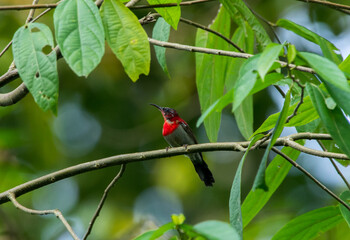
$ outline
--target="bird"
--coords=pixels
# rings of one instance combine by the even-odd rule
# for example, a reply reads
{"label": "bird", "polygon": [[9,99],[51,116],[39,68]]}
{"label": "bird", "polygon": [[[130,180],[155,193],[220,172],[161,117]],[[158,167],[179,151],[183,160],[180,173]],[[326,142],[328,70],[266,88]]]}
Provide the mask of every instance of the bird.
{"label": "bird", "polygon": [[[182,119],[174,109],[167,107],[161,107],[155,104],[151,103],[151,105],[157,108],[162,114],[164,121],[162,132],[164,138],[171,147],[176,147],[185,146],[198,143],[191,129],[187,123]],[[189,157],[194,166],[195,170],[199,176],[206,186],[212,186],[215,181],[213,176],[205,161],[203,159],[202,153],[198,152],[199,153],[190,153],[185,156]]]}

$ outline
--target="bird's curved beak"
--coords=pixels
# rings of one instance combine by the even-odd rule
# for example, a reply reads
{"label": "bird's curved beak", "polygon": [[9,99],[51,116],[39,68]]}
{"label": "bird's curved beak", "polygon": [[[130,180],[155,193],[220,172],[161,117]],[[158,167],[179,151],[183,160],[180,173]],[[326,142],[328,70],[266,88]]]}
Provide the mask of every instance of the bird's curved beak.
{"label": "bird's curved beak", "polygon": [[149,104],[157,108],[162,112],[163,112],[163,107],[161,107],[155,104],[151,103]]}

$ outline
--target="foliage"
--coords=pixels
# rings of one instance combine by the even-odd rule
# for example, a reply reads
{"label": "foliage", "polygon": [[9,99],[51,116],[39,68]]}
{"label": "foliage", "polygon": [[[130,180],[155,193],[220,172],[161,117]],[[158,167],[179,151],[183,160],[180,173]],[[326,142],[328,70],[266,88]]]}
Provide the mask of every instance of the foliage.
{"label": "foliage", "polygon": [[[285,154],[292,162],[297,160],[302,150],[284,146],[279,154],[269,162],[270,153],[286,127],[296,127],[298,133],[308,132],[330,134],[332,139],[324,143],[317,139],[325,152],[342,153],[350,157],[350,126],[349,122],[350,108],[350,55],[344,60],[334,44],[316,33],[290,20],[281,19],[270,25],[290,31],[302,38],[317,45],[322,53],[317,54],[305,49],[300,52],[292,42],[280,43],[269,35],[254,13],[242,0],[220,0],[219,10],[209,26],[198,28],[194,42],[195,46],[186,46],[188,51],[195,52],[195,78],[201,112],[197,127],[203,123],[209,142],[220,141],[220,130],[227,106],[233,104],[229,112],[234,115],[237,127],[243,137],[250,142],[238,150],[244,152],[235,174],[231,174],[229,204],[225,206],[229,221],[207,220],[193,225],[185,223],[184,214],[172,215],[172,220],[140,234],[135,240],[157,239],[166,236],[172,239],[243,239],[251,222],[276,193],[289,173],[292,166],[286,160]],[[155,46],[155,57],[170,80],[172,62],[167,62],[164,42],[168,43],[172,28],[179,31],[182,10],[180,0],[148,0],[148,4],[174,4],[170,6],[153,8],[158,14],[146,14],[142,22],[131,8],[120,0],[105,0],[100,7],[90,0],[64,0],[57,5],[53,15],[54,35],[47,24],[28,22],[14,33],[12,49],[14,65],[21,79],[39,107],[44,111],[50,110],[58,115],[59,76],[62,68],[56,61],[62,57],[77,76],[93,75],[105,55],[105,40],[129,78],[135,83],[142,75],[152,74],[150,41],[145,25],[156,21],[152,31],[152,37],[162,42]],[[349,210],[345,206],[349,201],[349,191],[345,191],[336,199],[338,203],[320,207],[316,203],[312,210],[300,212],[273,234],[272,239],[312,239],[345,223],[350,226]],[[280,111],[261,120],[260,126],[254,125],[255,113],[254,100],[269,87],[279,88],[284,101]],[[255,180],[242,203],[244,167],[248,153],[262,145],[266,148],[258,168],[249,172]],[[12,142],[21,142],[20,138],[6,137],[17,135],[17,130],[5,129],[0,132],[8,141],[1,142],[3,148],[11,148]],[[139,111],[130,111],[131,117],[121,114],[115,114],[133,127],[130,118],[139,118],[143,114]],[[6,171],[21,175],[17,178],[26,180],[26,173],[20,174],[23,169],[16,170],[16,166],[6,166]],[[108,118],[110,112],[103,104],[95,103],[95,112],[101,109]],[[175,85],[184,92],[188,83],[184,81]],[[182,190],[190,196],[191,186],[186,190],[186,182]],[[297,145],[303,147],[306,140],[296,140]],[[173,49],[187,50],[176,44],[172,44]],[[0,117],[12,114],[1,109]],[[101,98],[108,96],[107,89],[102,91]],[[130,93],[124,98],[132,99],[137,98]],[[350,160],[339,160],[346,167]],[[214,49],[217,54],[209,54],[208,49]],[[5,191],[11,185],[4,181]],[[108,103],[111,111],[115,107],[113,103]],[[29,112],[35,121],[35,111]],[[89,96],[90,101],[98,100]],[[199,203],[194,208],[202,208]],[[133,151],[139,149],[135,144]],[[135,186],[135,192],[141,190]],[[91,126],[96,126],[91,119]],[[318,182],[312,175],[313,182]],[[55,49],[54,36],[57,44]],[[163,90],[156,88],[158,93]]]}

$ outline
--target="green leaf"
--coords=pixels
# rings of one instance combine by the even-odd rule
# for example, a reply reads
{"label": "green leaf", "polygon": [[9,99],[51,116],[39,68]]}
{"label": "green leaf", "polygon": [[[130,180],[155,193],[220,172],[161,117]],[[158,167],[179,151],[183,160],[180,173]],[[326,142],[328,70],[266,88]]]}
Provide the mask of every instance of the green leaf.
{"label": "green leaf", "polygon": [[339,51],[333,44],[324,38],[304,27],[293,22],[289,20],[284,19],[280,19],[276,22],[277,26],[282,27],[288,30],[292,31],[298,35],[320,46],[321,49],[325,57],[337,64],[339,64],[342,60],[342,59],[341,55],[336,53],[336,51]]}
{"label": "green leaf", "polygon": [[350,53],[345,60],[338,65],[339,69],[341,69],[345,74],[346,72],[348,79],[350,75]]}
{"label": "green leaf", "polygon": [[43,51],[44,47],[48,46],[53,50],[54,44],[52,34],[50,30],[46,25],[38,23],[31,23],[18,29],[13,38],[13,52],[14,60],[20,76],[28,89],[34,98],[35,102],[45,111],[50,109],[56,114],[57,110],[58,92],[59,87],[58,80],[56,51],[53,51],[47,55]]}
{"label": "green leaf", "polygon": [[184,223],[185,219],[185,216],[183,214],[175,215],[177,214],[172,214],[171,219],[172,217],[172,222],[176,225],[180,225]]}
{"label": "green leaf", "polygon": [[326,98],[321,90],[317,86],[307,83],[307,90],[311,98],[312,102],[318,113],[321,119],[328,131],[336,142],[341,150],[350,157],[350,130],[349,123],[339,107],[336,107],[332,110],[328,109],[325,103]]}
{"label": "green leaf", "polygon": [[277,120],[275,128],[272,134],[271,139],[266,149],[262,160],[261,161],[258,171],[253,184],[253,190],[259,189],[263,189],[264,191],[268,191],[268,187],[266,184],[265,173],[267,162],[268,156],[270,151],[274,145],[277,139],[280,135],[281,134],[284,127],[284,124],[288,116],[288,112],[291,96],[291,88],[286,95],[283,107],[280,115]]}
{"label": "green leaf", "polygon": [[137,237],[133,239],[136,240],[150,240],[152,236],[155,232],[157,230],[150,230],[152,231],[148,231],[144,233],[143,233]]}
{"label": "green leaf", "polygon": [[232,18],[238,25],[243,27],[246,21],[250,26],[254,32],[255,34],[258,45],[258,49],[261,51],[263,49],[270,43],[271,43],[271,40],[263,27],[253,14],[245,4],[244,1],[240,0],[220,0],[220,1],[227,10]]}
{"label": "green leaf", "polygon": [[243,137],[247,140],[249,139],[253,132],[253,97],[251,96],[247,96],[239,106],[234,110],[234,114],[238,128]]}
{"label": "green leaf", "polygon": [[295,45],[291,44],[288,45],[288,50],[287,55],[288,63],[292,63],[294,60],[297,54],[297,51]]}
{"label": "green leaf", "polygon": [[239,77],[235,84],[234,89],[233,101],[233,105],[232,110],[235,111],[236,109],[249,94],[250,92],[253,88],[257,79],[257,74],[256,69],[257,63],[259,60],[260,54],[258,54],[248,59],[243,65],[240,70]]}
{"label": "green leaf", "polygon": [[263,82],[261,78],[257,78],[257,79],[254,86],[250,92],[249,95],[251,95],[264,89],[276,83],[281,80],[284,76],[283,74],[275,72],[273,72],[271,73],[266,75],[264,80]]}
{"label": "green leaf", "polygon": [[[168,42],[170,31],[170,25],[163,19],[165,18],[158,18],[158,19],[153,29],[152,38],[162,41]],[[168,77],[170,78],[170,76],[167,68],[165,52],[166,48],[158,46],[154,46],[155,51],[158,62]]]}
{"label": "green leaf", "polygon": [[[339,205],[340,211],[343,217],[346,221],[349,227],[350,227],[350,212],[346,207],[341,204]],[[340,197],[344,202],[349,203],[350,199],[350,191],[348,190],[343,192],[340,195]]]}
{"label": "green leaf", "polygon": [[[247,226],[250,221],[255,217],[268,201],[283,181],[287,175],[292,166],[289,162],[279,155],[276,155],[268,166],[266,170],[266,184],[268,188],[268,192],[261,189],[251,190],[246,197],[242,205],[241,210],[242,211],[243,227]],[[281,151],[287,155],[295,161],[301,153],[293,148],[284,147]],[[302,140],[297,142],[300,144],[303,144]]]}
{"label": "green leaf", "polygon": [[[287,127],[297,126],[301,126],[313,121],[319,117],[317,112],[313,105],[309,96],[305,97],[303,102],[300,106],[298,110],[296,115],[287,123],[284,125]],[[262,133],[271,129],[274,127],[280,114],[281,113],[276,113],[271,115],[264,121],[264,123],[252,134],[254,135],[260,133]],[[297,107],[298,103],[295,103],[294,105],[289,108],[287,116],[289,116],[293,113],[295,108]]]}
{"label": "green leaf", "polygon": [[104,49],[105,36],[101,18],[97,6],[90,0],[65,0],[59,4],[55,10],[54,15],[54,23],[56,40],[60,48],[61,52],[71,69],[79,76],[86,76],[99,64],[104,53],[105,47]]}
{"label": "green leaf", "polygon": [[339,224],[343,220],[338,207],[332,206],[321,208],[306,213],[302,215],[295,218],[285,225],[277,234],[273,236],[272,240],[303,240],[312,239],[321,234],[325,232]]}
{"label": "green leaf", "polygon": [[229,240],[239,240],[241,239],[236,230],[229,225],[228,223],[214,220],[210,220],[212,221],[207,221],[199,223],[194,226],[194,230],[204,236],[209,240],[224,240],[222,239]]}
{"label": "green leaf", "polygon": [[[164,19],[167,23],[169,23],[176,31],[181,15],[181,9],[179,5],[176,7],[170,7],[158,8],[154,8]],[[182,1],[180,0],[147,0],[149,4],[153,5],[158,4],[176,3],[178,4]]]}
{"label": "green leaf", "polygon": [[242,222],[241,205],[241,177],[243,165],[246,157],[247,156],[250,149],[257,141],[261,139],[264,135],[260,134],[255,136],[250,143],[240,162],[239,166],[237,168],[236,172],[231,188],[229,203],[230,221],[230,223],[235,230],[236,230],[240,237],[240,239],[243,239],[243,226]]}
{"label": "green leaf", "polygon": [[282,45],[274,43],[270,43],[264,50],[261,55],[259,59],[257,65],[258,63],[257,69],[262,80],[264,80],[266,73],[269,72],[269,71],[275,60],[277,60],[279,55],[280,54],[282,50],[284,45]]}
{"label": "green leaf", "polygon": [[[206,110],[222,96],[224,90],[225,80],[225,76],[228,58],[216,55],[212,55],[200,53],[196,53],[196,81],[201,109],[202,113]],[[208,33],[198,28],[196,39],[196,46],[201,47],[205,47],[219,49],[229,49],[228,43],[215,35],[212,34],[208,35]],[[204,121],[205,128],[209,139],[212,143],[216,141],[221,120],[221,113],[215,112],[208,117]],[[210,27],[210,28],[219,32],[229,38],[230,30],[230,19],[228,14],[221,8],[214,22]]]}
{"label": "green leaf", "polygon": [[106,38],[109,45],[114,53],[121,62],[126,72],[131,79],[134,82],[138,79],[140,74],[148,75],[150,70],[150,48],[147,35],[134,14],[118,0],[105,0],[101,8],[101,13],[106,34]]}

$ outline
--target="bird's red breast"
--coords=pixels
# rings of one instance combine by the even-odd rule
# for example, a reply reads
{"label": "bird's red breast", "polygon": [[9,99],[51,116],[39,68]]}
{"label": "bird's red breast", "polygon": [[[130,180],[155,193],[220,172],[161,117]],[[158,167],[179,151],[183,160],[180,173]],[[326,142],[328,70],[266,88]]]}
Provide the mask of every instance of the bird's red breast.
{"label": "bird's red breast", "polygon": [[182,119],[178,116],[176,116],[171,119],[172,120],[167,120],[165,119],[163,126],[163,133],[162,131],[163,136],[166,136],[170,134],[175,130],[176,130],[180,123],[180,122],[184,122],[187,126],[187,123]]}

